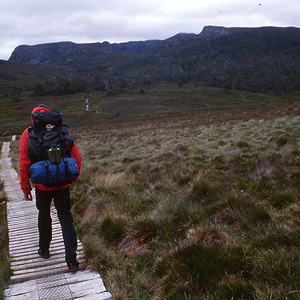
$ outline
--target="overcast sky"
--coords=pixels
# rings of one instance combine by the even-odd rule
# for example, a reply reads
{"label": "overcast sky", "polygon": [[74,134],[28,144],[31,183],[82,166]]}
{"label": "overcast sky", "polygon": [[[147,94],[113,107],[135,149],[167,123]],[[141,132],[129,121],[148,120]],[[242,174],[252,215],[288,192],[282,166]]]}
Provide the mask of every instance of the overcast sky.
{"label": "overcast sky", "polygon": [[68,41],[79,43],[99,42],[108,41],[112,43],[153,39],[164,39],[172,36],[180,32],[200,33],[205,25],[212,25],[230,27],[250,27],[273,26],[287,27],[289,26],[300,27],[300,0],[125,0],[0,0],[0,59],[7,60],[16,46],[24,44],[31,45],[53,42]]}

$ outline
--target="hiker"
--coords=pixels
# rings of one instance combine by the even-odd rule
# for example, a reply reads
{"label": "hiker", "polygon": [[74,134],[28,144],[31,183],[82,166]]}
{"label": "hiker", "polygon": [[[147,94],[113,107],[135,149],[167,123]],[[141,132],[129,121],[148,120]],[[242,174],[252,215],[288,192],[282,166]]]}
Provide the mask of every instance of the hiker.
{"label": "hiker", "polygon": [[[32,110],[31,116],[32,120],[32,126],[25,129],[21,136],[19,154],[19,162],[20,180],[21,188],[24,194],[24,198],[28,201],[32,200],[31,187],[29,179],[35,184],[36,202],[36,206],[39,212],[38,216],[39,244],[38,254],[45,259],[50,257],[49,249],[52,238],[52,220],[50,214],[50,209],[52,198],[54,202],[62,229],[65,248],[65,258],[69,271],[73,272],[78,270],[79,264],[76,259],[77,241],[77,237],[73,223],[73,218],[71,212],[70,186],[77,181],[81,165],[81,157],[73,138],[66,126],[62,122],[62,114],[50,109],[42,104]],[[72,161],[78,170],[71,181],[70,172],[67,165],[63,164]],[[39,173],[45,173],[46,182],[39,179],[33,180],[32,172]],[[51,149],[57,157],[59,161],[52,164],[49,160]],[[55,168],[55,175],[57,178],[53,181],[51,168]],[[62,179],[61,171],[66,178]],[[54,147],[51,143],[55,143]]]}

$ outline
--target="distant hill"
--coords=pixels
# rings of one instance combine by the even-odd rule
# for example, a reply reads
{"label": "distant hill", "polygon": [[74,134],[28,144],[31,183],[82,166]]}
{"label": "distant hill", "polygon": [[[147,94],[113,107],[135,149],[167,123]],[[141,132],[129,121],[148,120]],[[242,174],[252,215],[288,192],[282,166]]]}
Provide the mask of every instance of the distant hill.
{"label": "distant hill", "polygon": [[85,44],[77,44],[70,42],[65,42],[28,46],[18,46],[11,55],[9,61],[35,65],[50,66],[66,70],[85,78],[88,86],[100,89],[120,90],[124,88],[138,87],[147,84],[165,81],[178,82],[178,85],[193,81],[196,85],[202,85],[222,87],[226,89],[237,89],[251,91],[273,93],[283,93],[300,89],[300,29],[291,27],[287,28],[270,27],[252,28],[230,28],[211,26],[206,26],[200,34],[178,34],[166,40],[154,40],[112,44],[108,42]]}
{"label": "distant hill", "polygon": [[61,42],[37,45],[32,46],[24,45],[18,46],[13,52],[9,60],[12,61],[27,64],[34,64],[47,65],[56,64],[62,58],[66,60],[68,56],[87,53],[88,50],[104,55],[108,53],[117,54],[140,55],[138,56],[149,55],[154,50],[166,42],[170,40],[185,38],[190,36],[194,36],[194,34],[179,34],[174,37],[166,40],[152,40],[110,44],[110,42],[82,44],[78,44],[71,42]]}
{"label": "distant hill", "polygon": [[53,83],[57,87],[62,85],[71,80],[74,81],[77,75],[65,69],[60,69],[56,67],[50,66],[31,65],[8,61],[0,60],[0,94],[7,96],[14,100],[18,100],[20,96],[22,91],[31,93],[36,87],[44,85],[49,83]]}

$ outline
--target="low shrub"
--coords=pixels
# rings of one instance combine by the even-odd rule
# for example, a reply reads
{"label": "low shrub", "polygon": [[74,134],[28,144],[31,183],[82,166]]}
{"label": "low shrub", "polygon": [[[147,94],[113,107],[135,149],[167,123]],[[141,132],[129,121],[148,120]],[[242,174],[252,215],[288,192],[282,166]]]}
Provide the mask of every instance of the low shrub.
{"label": "low shrub", "polygon": [[298,299],[300,293],[298,287],[298,282],[300,265],[299,260],[299,250],[295,248],[288,249],[286,248],[280,248],[276,249],[263,251],[253,257],[254,267],[253,274],[255,282],[261,281],[260,288],[254,291],[255,299],[270,299],[270,297],[274,297],[274,299]]}
{"label": "low shrub", "polygon": [[[181,247],[168,254],[159,261],[156,266],[156,273],[163,281],[163,293],[164,299],[183,299],[196,298],[208,292],[214,292],[220,288],[219,283],[226,274],[226,276],[244,272],[247,262],[244,254],[241,248],[237,247],[232,247],[228,248],[217,245],[209,247],[205,247],[201,245],[192,244],[185,247]],[[237,290],[240,293],[249,293],[246,288],[244,291]],[[236,296],[232,290],[230,297]]]}
{"label": "low shrub", "polygon": [[276,194],[272,194],[269,199],[270,202],[272,206],[279,209],[289,205],[295,202],[296,200],[294,196],[290,193],[283,192],[279,192]]}
{"label": "low shrub", "polygon": [[99,231],[100,236],[104,238],[104,240],[108,242],[109,243],[118,244],[125,236],[126,230],[127,220],[123,218],[114,216],[106,215],[101,222],[99,228],[100,233]]}

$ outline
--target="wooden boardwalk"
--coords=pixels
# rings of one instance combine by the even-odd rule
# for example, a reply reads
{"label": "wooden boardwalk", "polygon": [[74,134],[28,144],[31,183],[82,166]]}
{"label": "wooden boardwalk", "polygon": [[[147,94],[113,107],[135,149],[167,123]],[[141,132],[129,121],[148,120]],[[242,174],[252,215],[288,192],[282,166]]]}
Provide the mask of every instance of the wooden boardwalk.
{"label": "wooden boardwalk", "polygon": [[[10,158],[8,158],[10,143],[4,143],[2,147],[2,157],[0,160],[0,176],[4,184],[5,192],[9,200],[7,204],[7,208],[9,237],[9,250],[11,261],[12,276],[11,277],[11,284],[5,292],[5,300],[33,300],[37,299],[46,300],[92,299],[105,300],[112,299],[110,293],[106,291],[103,281],[98,273],[87,268],[74,273],[69,273],[64,259],[65,255],[63,240],[61,229],[55,209],[51,210],[52,219],[53,237],[50,247],[51,258],[47,259],[43,259],[37,254],[38,246],[37,210],[35,206],[35,201],[27,201],[23,200],[23,194],[20,188],[18,174],[12,167]],[[84,263],[84,254],[82,245],[78,239],[78,259],[81,264],[81,270]]]}

